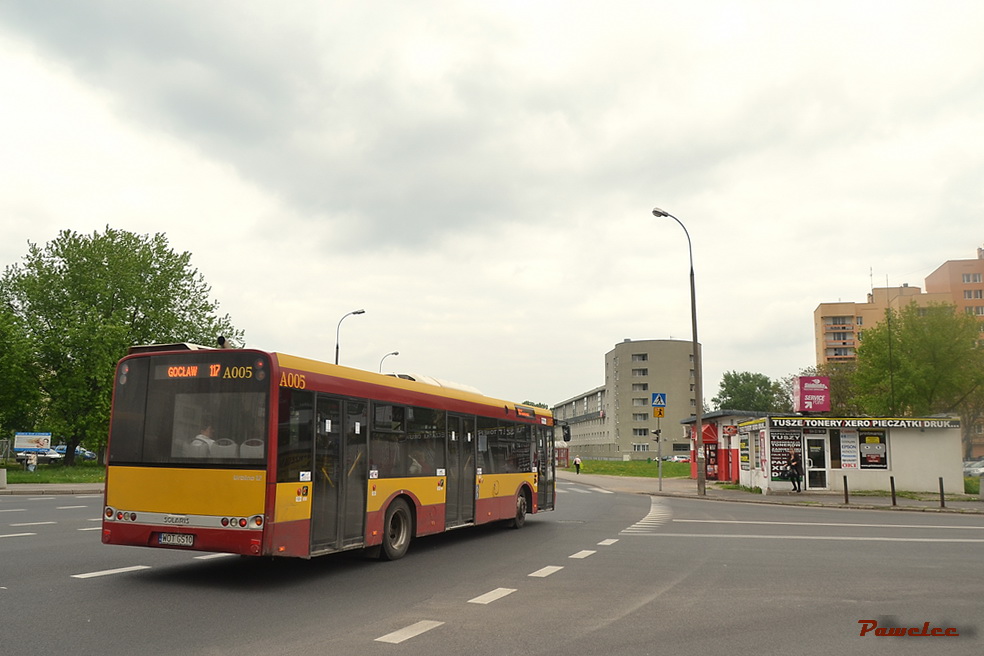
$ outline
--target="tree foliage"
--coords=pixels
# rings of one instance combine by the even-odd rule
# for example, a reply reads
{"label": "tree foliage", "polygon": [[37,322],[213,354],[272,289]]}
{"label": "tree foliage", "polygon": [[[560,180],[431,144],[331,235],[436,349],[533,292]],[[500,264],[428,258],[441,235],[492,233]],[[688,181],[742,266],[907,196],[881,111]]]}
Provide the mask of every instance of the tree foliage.
{"label": "tree foliage", "polygon": [[790,410],[790,399],[781,382],[772,380],[763,374],[758,373],[729,371],[724,374],[720,383],[718,394],[711,400],[716,409],[727,409],[753,411],[759,411],[764,413],[783,412]]}
{"label": "tree foliage", "polygon": [[978,396],[984,393],[984,351],[977,346],[980,328],[976,319],[971,315],[956,313],[951,305],[933,305],[921,308],[913,303],[897,311],[889,308],[884,321],[865,331],[857,353],[857,367],[854,380],[859,401],[868,414],[922,416],[934,414],[959,412],[961,407],[973,403],[980,405]]}
{"label": "tree foliage", "polygon": [[[43,248],[31,242],[23,263],[6,268],[0,288],[11,327],[11,343],[20,344],[27,352],[26,368],[34,374],[24,376],[20,393],[25,399],[39,396],[45,401],[45,429],[68,441],[67,459],[74,455],[74,448],[83,438],[90,447],[103,445],[106,437],[115,363],[135,344],[190,341],[211,345],[219,334],[240,341],[242,333],[234,329],[228,316],[217,317],[218,304],[209,298],[210,289],[199,272],[190,265],[191,254],[172,252],[164,235],[143,236],[107,227],[104,233],[85,235],[65,230]],[[2,322],[0,333],[7,340]]]}

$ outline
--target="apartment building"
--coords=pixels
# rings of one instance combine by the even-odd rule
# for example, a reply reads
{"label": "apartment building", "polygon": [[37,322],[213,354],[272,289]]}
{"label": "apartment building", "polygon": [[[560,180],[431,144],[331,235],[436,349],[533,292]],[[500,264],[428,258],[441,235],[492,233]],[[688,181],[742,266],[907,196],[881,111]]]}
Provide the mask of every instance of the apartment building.
{"label": "apartment building", "polygon": [[[980,344],[984,345],[984,248],[977,248],[977,259],[946,261],[925,279],[925,293],[921,288],[907,285],[872,289],[865,303],[846,302],[822,303],[814,311],[814,327],[817,365],[855,360],[857,347],[865,329],[875,326],[883,320],[887,309],[899,310],[913,302],[922,307],[934,304],[956,305],[957,311],[975,315],[981,324]],[[984,423],[979,422],[969,427],[966,436],[970,441],[970,450],[975,455],[984,455]]]}
{"label": "apartment building", "polygon": [[865,303],[849,302],[821,303],[814,312],[814,325],[816,360],[818,365],[834,362],[853,361],[856,357],[856,349],[866,327],[875,326],[883,320],[887,309],[899,310],[913,302],[922,307],[934,304],[956,305],[957,311],[975,315],[980,321],[984,334],[984,248],[977,248],[977,259],[946,261],[925,279],[925,293],[920,287],[910,286],[875,288],[868,294]]}
{"label": "apartment building", "polygon": [[[605,354],[605,384],[563,401],[552,408],[555,420],[568,424],[571,429],[570,453],[584,458],[618,460],[655,458],[658,453],[653,431],[660,430],[662,438],[661,455],[690,454],[690,443],[681,422],[694,414],[696,406],[695,383],[691,341],[671,340],[626,340]],[[653,394],[660,395],[660,401],[665,403],[654,413]]]}

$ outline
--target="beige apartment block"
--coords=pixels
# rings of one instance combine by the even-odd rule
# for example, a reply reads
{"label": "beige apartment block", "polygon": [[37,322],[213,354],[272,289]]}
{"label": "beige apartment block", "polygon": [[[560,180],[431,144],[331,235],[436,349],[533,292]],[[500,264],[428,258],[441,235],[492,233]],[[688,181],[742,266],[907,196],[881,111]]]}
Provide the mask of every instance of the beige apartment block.
{"label": "beige apartment block", "polygon": [[[694,415],[696,404],[692,341],[670,340],[626,340],[617,345],[605,355],[605,384],[563,401],[552,408],[555,420],[569,425],[571,430],[570,454],[593,459],[626,460],[656,458],[658,449],[653,430],[661,430],[661,455],[690,454],[690,443],[680,422]],[[654,411],[653,394],[660,395],[665,404]]]}

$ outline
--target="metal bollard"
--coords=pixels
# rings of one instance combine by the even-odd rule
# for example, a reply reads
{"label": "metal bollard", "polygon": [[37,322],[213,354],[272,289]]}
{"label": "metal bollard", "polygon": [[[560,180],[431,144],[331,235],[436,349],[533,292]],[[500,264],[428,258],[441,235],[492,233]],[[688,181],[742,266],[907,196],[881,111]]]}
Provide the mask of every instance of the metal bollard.
{"label": "metal bollard", "polygon": [[893,507],[897,506],[897,502],[895,482],[894,476],[890,476],[891,495],[892,503]]}
{"label": "metal bollard", "polygon": [[944,484],[943,477],[939,477],[939,481],[940,503],[940,508],[945,508],[944,488]]}
{"label": "metal bollard", "polygon": [[844,497],[844,503],[845,505],[849,504],[848,478],[847,475],[843,475]]}

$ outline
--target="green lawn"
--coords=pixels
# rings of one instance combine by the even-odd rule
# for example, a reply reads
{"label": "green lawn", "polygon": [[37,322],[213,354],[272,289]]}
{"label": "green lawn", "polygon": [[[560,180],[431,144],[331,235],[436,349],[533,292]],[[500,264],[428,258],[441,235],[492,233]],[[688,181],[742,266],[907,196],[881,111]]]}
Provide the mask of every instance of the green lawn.
{"label": "green lawn", "polygon": [[27,472],[22,465],[9,461],[6,466],[8,484],[31,483],[41,484],[58,483],[100,483],[105,481],[105,466],[94,462],[77,462],[74,467],[66,467],[62,463],[52,464],[39,464],[35,472]]}
{"label": "green lawn", "polygon": [[[641,461],[616,461],[582,460],[581,473],[607,475],[658,478],[658,465],[656,461],[651,462]],[[663,478],[669,478],[689,477],[690,473],[690,463],[663,462]],[[573,464],[564,470],[574,472]]]}

